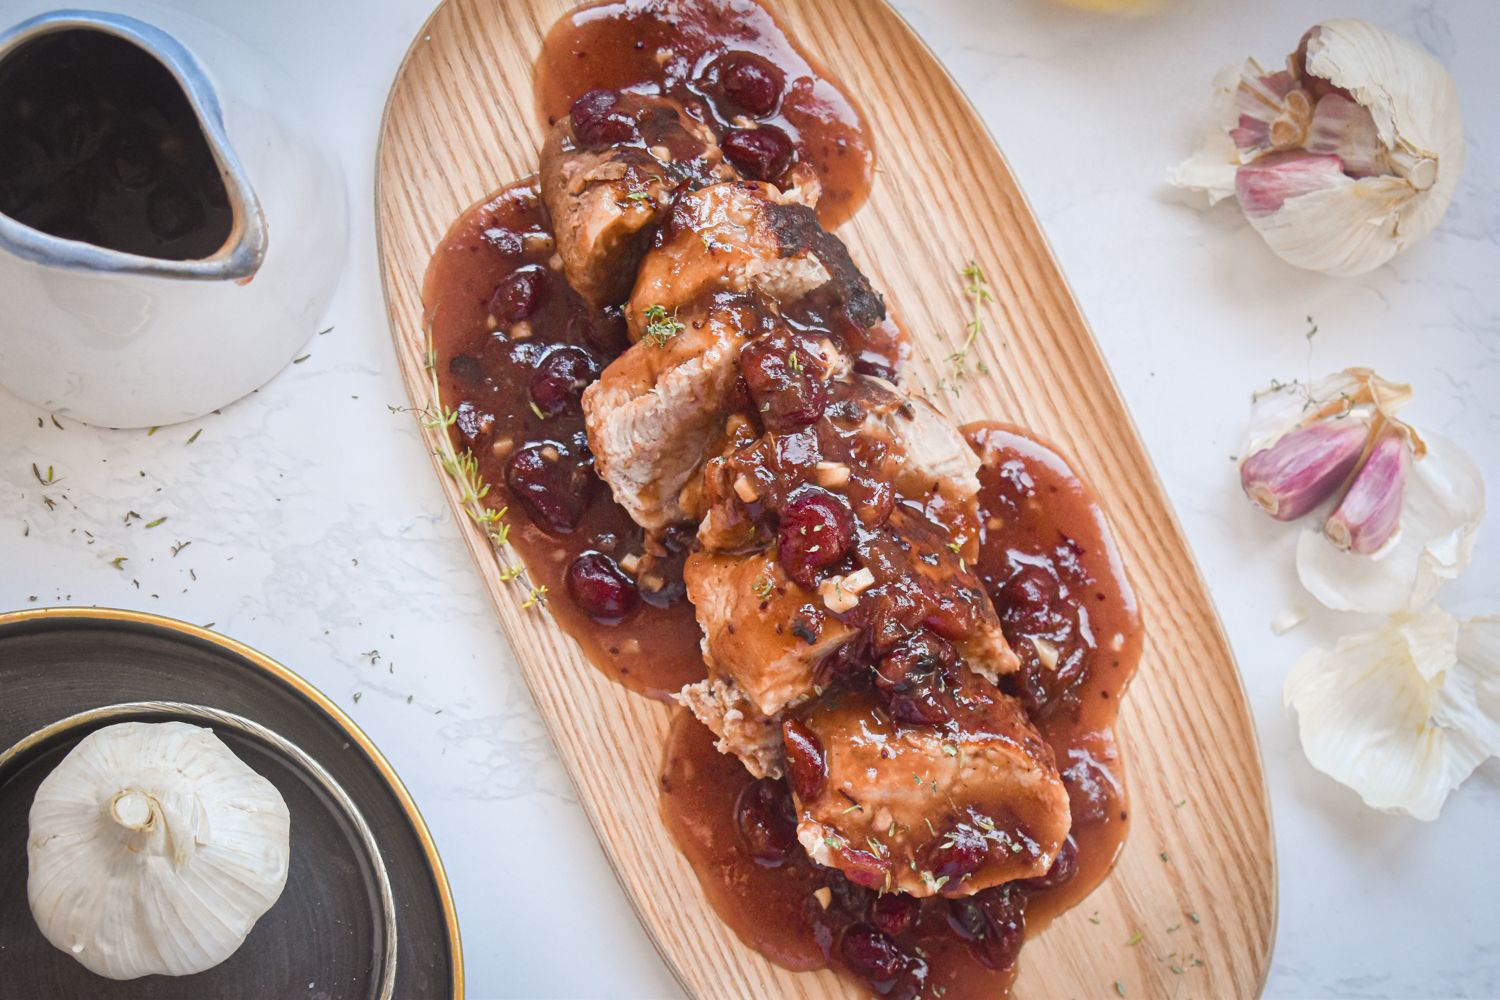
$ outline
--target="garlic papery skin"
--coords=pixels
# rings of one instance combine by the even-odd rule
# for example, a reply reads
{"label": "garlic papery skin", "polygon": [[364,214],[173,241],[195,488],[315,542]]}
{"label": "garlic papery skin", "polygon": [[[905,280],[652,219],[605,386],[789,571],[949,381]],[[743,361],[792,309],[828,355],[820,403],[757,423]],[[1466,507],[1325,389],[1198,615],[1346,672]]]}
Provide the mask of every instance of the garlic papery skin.
{"label": "garlic papery skin", "polygon": [[1446,69],[1426,52],[1406,40],[1361,20],[1332,20],[1313,26],[1287,61],[1287,69],[1269,72],[1252,58],[1238,70],[1226,69],[1214,81],[1213,109],[1217,125],[1196,154],[1172,173],[1174,185],[1206,193],[1210,205],[1233,194],[1257,232],[1280,257],[1297,266],[1336,275],[1359,275],[1377,267],[1430,232],[1442,218],[1456,190],[1464,159],[1463,126],[1456,89]]}
{"label": "garlic papery skin", "polygon": [[1490,616],[1461,622],[1438,608],[1417,613],[1399,612],[1373,631],[1342,637],[1331,650],[1313,649],[1298,660],[1283,689],[1285,704],[1296,711],[1303,750],[1314,767],[1355,790],[1369,807],[1435,820],[1445,800],[1486,758],[1500,753],[1500,617]]}
{"label": "garlic papery skin", "polygon": [[30,811],[28,898],[37,924],[49,941],[97,974],[120,981],[151,974],[188,975],[217,966],[239,948],[258,918],[274,904],[285,886],[289,861],[290,816],[277,788],[234,755],[209,729],[174,721],[161,723],[127,722],[102,728],[83,739],[40,784]]}

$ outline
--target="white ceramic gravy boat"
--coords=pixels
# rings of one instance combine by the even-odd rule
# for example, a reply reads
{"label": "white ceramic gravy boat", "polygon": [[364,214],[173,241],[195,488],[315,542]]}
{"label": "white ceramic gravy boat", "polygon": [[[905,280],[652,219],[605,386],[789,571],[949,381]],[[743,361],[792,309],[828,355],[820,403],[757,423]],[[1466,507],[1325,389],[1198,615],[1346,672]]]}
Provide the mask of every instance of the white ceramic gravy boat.
{"label": "white ceramic gravy boat", "polygon": [[61,10],[28,20],[0,35],[0,64],[28,42],[50,33],[79,29],[106,33],[129,42],[155,58],[181,86],[219,171],[234,216],[228,239],[211,256],[183,261],[141,256],[49,234],[0,214],[0,384],[32,404],[88,422],[117,427],[153,426],[189,419],[227,404],[261,386],[293,359],[315,330],[337,283],[347,244],[347,202],[342,174],[307,115],[307,100],[282,73],[235,40],[188,16],[168,11],[152,15],[174,33],[121,14]]}

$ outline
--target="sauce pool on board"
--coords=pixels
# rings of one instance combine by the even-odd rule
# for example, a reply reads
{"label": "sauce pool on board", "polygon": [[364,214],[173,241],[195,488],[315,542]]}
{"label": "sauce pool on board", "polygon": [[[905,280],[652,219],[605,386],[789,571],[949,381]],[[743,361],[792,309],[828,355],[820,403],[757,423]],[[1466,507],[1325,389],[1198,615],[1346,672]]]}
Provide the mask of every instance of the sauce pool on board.
{"label": "sauce pool on board", "polygon": [[822,184],[822,195],[816,207],[821,223],[829,229],[851,217],[869,194],[876,156],[862,115],[852,98],[791,40],[769,11],[753,0],[655,0],[651,2],[608,0],[576,9],[559,20],[547,34],[534,73],[537,110],[544,128],[567,115],[575,99],[593,89],[628,90],[676,99],[715,132],[730,159],[745,176],[768,181],[760,164],[773,155],[776,132],[789,139],[798,157],[812,164]]}
{"label": "sauce pool on board", "polygon": [[[883,896],[849,882],[839,871],[813,864],[797,842],[789,792],[784,781],[753,778],[737,761],[714,750],[714,736],[684,710],[674,719],[660,779],[662,816],[680,849],[689,858],[712,905],[745,943],[785,967],[803,970],[830,966],[888,997],[994,998],[1009,989],[1024,938],[1081,900],[1107,875],[1124,842],[1129,823],[1124,778],[1113,729],[1119,698],[1136,667],[1142,642],[1136,604],[1102,513],[1086,487],[1052,448],[1020,430],[995,422],[965,427],[970,446],[982,457],[980,574],[999,611],[1007,638],[1022,660],[1022,670],[1001,685],[1021,699],[1056,757],[1070,800],[1074,826],[1059,860],[1045,877],[1007,884],[956,899]],[[895,944],[891,952],[873,929]]]}

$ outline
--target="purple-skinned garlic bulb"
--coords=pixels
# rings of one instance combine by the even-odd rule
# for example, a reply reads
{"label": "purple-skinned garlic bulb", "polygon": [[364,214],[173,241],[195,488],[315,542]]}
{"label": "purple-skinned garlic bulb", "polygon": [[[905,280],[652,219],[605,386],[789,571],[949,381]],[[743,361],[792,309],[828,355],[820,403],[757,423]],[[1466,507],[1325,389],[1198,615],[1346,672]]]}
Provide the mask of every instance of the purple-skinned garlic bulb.
{"label": "purple-skinned garlic bulb", "polygon": [[1368,435],[1368,425],[1358,420],[1334,418],[1298,429],[1247,458],[1240,468],[1242,487],[1247,495],[1272,516],[1283,521],[1295,520],[1332,497],[1354,470],[1363,451]]}
{"label": "purple-skinned garlic bulb", "polygon": [[1399,528],[1411,451],[1410,444],[1399,431],[1391,430],[1380,436],[1349,488],[1324,526],[1324,534],[1338,548],[1361,554],[1373,554],[1385,546],[1396,534]]}
{"label": "purple-skinned garlic bulb", "polygon": [[1359,20],[1330,20],[1310,28],[1282,69],[1268,70],[1252,58],[1221,73],[1214,83],[1215,126],[1200,151],[1173,172],[1174,185],[1206,193],[1210,204],[1234,195],[1248,220],[1273,251],[1295,266],[1337,275],[1357,275],[1376,268],[1435,228],[1455,193],[1464,158],[1463,128],[1456,89],[1448,71],[1425,51],[1405,39]]}

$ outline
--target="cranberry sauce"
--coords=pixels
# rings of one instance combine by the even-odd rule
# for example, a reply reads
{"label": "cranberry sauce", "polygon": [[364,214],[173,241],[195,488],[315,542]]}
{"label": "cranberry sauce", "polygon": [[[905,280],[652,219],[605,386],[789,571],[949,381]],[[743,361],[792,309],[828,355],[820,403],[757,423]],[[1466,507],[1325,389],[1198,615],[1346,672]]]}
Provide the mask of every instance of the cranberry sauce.
{"label": "cranberry sauce", "polygon": [[510,543],[524,560],[531,585],[546,587],[549,610],[603,672],[637,691],[659,699],[704,676],[697,625],[684,593],[681,572],[688,536],[670,533],[649,552],[641,530],[615,502],[592,468],[580,401],[582,391],[629,342],[619,309],[596,310],[587,306],[562,276],[537,190],[532,182],[519,182],[466,212],[449,232],[430,263],[423,292],[442,398],[456,418],[449,432],[456,448],[474,453],[482,479],[492,487],[484,501],[493,509],[507,508]]}
{"label": "cranberry sauce", "polygon": [[173,74],[150,54],[126,40],[92,29],[69,29],[42,35],[19,46],[0,66],[0,212],[47,234],[165,261],[209,258],[230,239],[234,217],[219,169],[190,104]]}
{"label": "cranberry sauce", "polygon": [[712,734],[684,711],[674,721],[663,763],[661,807],[664,821],[697,873],[712,906],[749,946],[792,970],[832,967],[885,997],[996,997],[1008,990],[1027,927],[1037,929],[1088,894],[1107,874],[1125,837],[1128,818],[1123,781],[1112,729],[1119,698],[1139,656],[1140,632],[1135,603],[1101,513],[1086,488],[1054,451],[1022,433],[994,423],[966,427],[967,438],[981,457],[981,535],[978,572],[1024,665],[1020,677],[1006,680],[1055,753],[1070,798],[1074,828],[1051,870],[1041,878],[1005,884],[965,897],[916,899],[901,893],[879,894],[811,861],[796,840],[787,782],[752,778],[734,758],[716,752]]}
{"label": "cranberry sauce", "polygon": [[810,164],[822,186],[817,214],[829,229],[850,217],[868,195],[876,157],[861,114],[841,87],[796,47],[769,12],[753,0],[606,0],[574,10],[550,29],[534,68],[539,115],[547,126],[567,115],[576,98],[598,88],[657,94],[678,100],[716,132],[727,159],[746,177],[783,184],[798,162]]}

